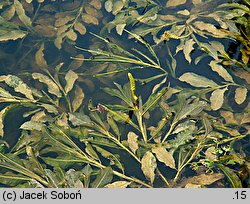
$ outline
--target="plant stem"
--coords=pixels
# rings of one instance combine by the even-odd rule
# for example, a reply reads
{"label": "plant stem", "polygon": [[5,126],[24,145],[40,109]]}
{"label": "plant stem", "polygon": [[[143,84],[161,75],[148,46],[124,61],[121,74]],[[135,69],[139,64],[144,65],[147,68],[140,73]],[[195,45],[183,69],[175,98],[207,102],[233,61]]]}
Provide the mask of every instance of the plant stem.
{"label": "plant stem", "polygon": [[201,148],[201,144],[203,143],[198,143],[198,144],[195,150],[190,157],[186,162],[187,163],[185,163],[179,167],[173,181],[173,183],[177,183],[175,182],[177,181],[179,176],[182,171],[194,158],[200,150]]}

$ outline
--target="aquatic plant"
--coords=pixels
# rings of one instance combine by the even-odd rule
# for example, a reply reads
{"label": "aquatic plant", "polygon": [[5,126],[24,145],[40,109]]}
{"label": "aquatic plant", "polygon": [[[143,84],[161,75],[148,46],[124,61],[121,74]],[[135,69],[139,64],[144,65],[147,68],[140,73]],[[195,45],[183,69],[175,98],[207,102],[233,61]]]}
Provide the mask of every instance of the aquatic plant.
{"label": "aquatic plant", "polygon": [[[0,183],[8,187],[210,187],[244,187],[249,186],[249,117],[250,111],[248,94],[249,86],[248,60],[249,42],[248,36],[249,30],[249,3],[223,3],[216,1],[208,1],[214,4],[212,10],[203,10],[209,4],[193,0],[191,8],[185,1],[168,0],[165,6],[157,1],[143,1],[139,0],[127,1],[103,1],[95,0],[87,1],[61,2],[59,11],[56,2],[14,0],[13,2],[5,1],[0,2],[0,24],[1,28],[0,41],[6,43],[10,40],[19,40],[19,51],[28,47],[28,52],[12,62],[13,67],[28,66],[24,59],[32,59],[32,71],[26,69],[21,73],[9,72],[0,76],[0,137]],[[176,55],[179,51],[183,52],[185,60],[189,63],[198,63],[206,58],[212,71],[216,75],[212,78],[199,73],[184,70],[180,73]],[[21,134],[14,136],[19,139],[12,145],[7,144],[10,140],[5,130],[12,113],[18,113],[22,111],[23,122],[20,127]],[[87,35],[88,24],[97,25],[104,22],[104,28],[89,35],[97,41],[89,47],[75,44],[80,35]],[[50,61],[46,55],[51,44],[55,45],[60,52],[73,52],[71,64],[64,64],[63,58],[59,56]],[[90,77],[99,79],[103,83],[100,92],[103,98],[87,95],[83,82],[91,88]],[[219,39],[235,40],[240,43],[241,57],[236,59],[235,55],[230,55]],[[118,35],[129,41],[136,40],[131,48],[122,44],[113,37],[105,37],[114,27]],[[205,52],[193,60],[192,52],[197,48]],[[103,13],[110,13],[111,20],[101,21]],[[164,60],[156,49],[166,48]],[[175,50],[168,45],[172,40],[179,43]],[[139,73],[146,73],[145,70],[153,70],[141,78],[135,77]],[[3,48],[3,59],[9,59],[9,53]],[[113,83],[104,83],[107,76],[112,77]],[[120,76],[127,76],[123,82],[117,82]],[[88,64],[92,64],[90,70],[85,70]],[[47,16],[53,16],[46,24]],[[35,41],[35,46],[28,46]],[[31,40],[26,43],[25,38]],[[90,54],[88,59],[86,53]]]}

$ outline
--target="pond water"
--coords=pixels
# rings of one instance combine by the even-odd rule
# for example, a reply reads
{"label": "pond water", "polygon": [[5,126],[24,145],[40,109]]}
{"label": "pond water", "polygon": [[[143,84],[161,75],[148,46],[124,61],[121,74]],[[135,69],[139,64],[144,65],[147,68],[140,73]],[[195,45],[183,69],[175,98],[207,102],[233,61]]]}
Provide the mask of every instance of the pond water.
{"label": "pond water", "polygon": [[[54,124],[59,125],[72,139],[82,151],[86,151],[95,162],[88,162],[94,167],[112,166],[115,171],[121,172],[117,158],[124,166],[126,175],[150,182],[155,179],[154,187],[165,187],[174,180],[174,185],[183,187],[187,184],[215,187],[229,187],[233,185],[227,180],[230,176],[236,179],[235,183],[242,181],[244,187],[249,185],[249,151],[250,111],[248,90],[250,86],[248,55],[249,38],[243,34],[249,32],[249,6],[245,1],[211,0],[207,1],[197,0],[168,1],[134,0],[129,1],[101,0],[89,0],[39,1],[14,0],[0,2],[0,76],[0,110],[10,107],[11,111],[1,111],[0,127],[3,141],[7,142],[9,147],[2,148],[1,152],[12,154],[25,160],[25,148],[30,145],[44,168],[54,170],[58,167],[44,158],[43,154],[52,158],[62,152],[44,147],[35,139],[22,141],[21,135],[40,135],[36,131],[42,131],[41,123],[49,128]],[[211,171],[227,173],[221,181],[215,184],[197,181],[195,176]],[[139,103],[145,103],[150,96],[156,95],[161,96],[142,116]],[[17,88],[18,83],[9,76],[17,76],[32,88],[31,96],[27,94],[26,86]],[[200,109],[191,110],[182,117],[180,113],[198,101],[210,104],[205,107],[197,105]],[[117,88],[113,82],[122,85],[127,84],[123,101],[118,93],[111,90]],[[151,135],[168,115],[171,115],[168,123],[155,136]],[[61,167],[65,172],[71,168],[80,171],[84,164],[74,165],[69,164]],[[102,127],[108,127],[106,132],[90,125],[88,116]],[[63,142],[69,147],[76,148],[73,144],[55,136],[58,141]],[[95,138],[102,138],[114,143],[115,147],[108,145]],[[202,166],[198,172],[190,167],[191,162]],[[171,91],[161,95],[161,91],[167,87],[171,87]],[[211,138],[205,144],[197,137]],[[22,124],[30,120],[35,122],[24,127]],[[128,140],[128,135],[132,132],[136,135],[131,136],[134,142]],[[113,140],[109,134],[117,135],[118,139]],[[15,96],[8,98],[4,90]],[[195,145],[205,145],[197,151]],[[218,161],[226,167],[214,165]],[[192,155],[196,155],[188,162],[187,158]],[[210,147],[214,149],[214,154],[208,151]],[[181,154],[190,155],[184,159]],[[153,167],[157,160],[158,168]],[[51,128],[53,134],[59,133]],[[180,143],[181,133],[184,141]],[[132,79],[128,76],[128,72],[132,74]],[[248,24],[243,22],[248,18]],[[10,34],[5,30],[12,30]],[[93,103],[89,109],[91,99]],[[135,86],[133,90],[133,79]],[[188,169],[183,173],[184,168]]]}

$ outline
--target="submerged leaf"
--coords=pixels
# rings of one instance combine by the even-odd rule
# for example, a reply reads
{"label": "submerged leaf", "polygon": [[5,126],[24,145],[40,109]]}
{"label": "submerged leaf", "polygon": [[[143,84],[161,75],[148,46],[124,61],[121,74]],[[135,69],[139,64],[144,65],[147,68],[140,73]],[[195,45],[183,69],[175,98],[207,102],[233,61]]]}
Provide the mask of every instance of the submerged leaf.
{"label": "submerged leaf", "polygon": [[24,83],[19,77],[12,75],[3,75],[1,76],[0,77],[0,81],[4,81],[7,85],[13,88],[14,88],[15,91],[20,93],[24,95],[29,99],[34,100],[32,93],[32,90],[27,86],[28,85]]}
{"label": "submerged leaf", "polygon": [[31,19],[25,14],[25,11],[22,4],[17,0],[14,0],[14,4],[16,12],[19,18],[25,26],[29,27],[33,26],[32,25]]}
{"label": "submerged leaf", "polygon": [[131,184],[131,182],[125,181],[118,181],[111,183],[106,185],[106,186],[103,187],[107,188],[125,188]]}
{"label": "submerged leaf", "polygon": [[179,78],[180,81],[189,83],[191,85],[195,87],[213,87],[218,86],[215,82],[211,80],[206,78],[207,77],[201,76],[191,72],[186,72],[188,73],[185,73],[181,76]]}
{"label": "submerged leaf", "polygon": [[138,150],[139,145],[138,147],[138,143],[137,138],[138,140],[138,135],[134,134],[136,133],[130,131],[130,133],[129,131],[127,138],[128,136],[127,142],[128,140],[129,147],[132,151],[135,155],[137,148]]}
{"label": "submerged leaf", "polygon": [[84,125],[91,122],[90,118],[89,117],[89,116],[79,113],[69,113],[69,121],[75,126],[79,126]]}
{"label": "submerged leaf", "polygon": [[167,166],[173,169],[175,169],[175,161],[172,154],[167,151],[164,147],[154,147],[153,149],[152,147],[152,152],[156,154],[157,159],[161,162],[162,162]]}
{"label": "submerged leaf", "polygon": [[28,121],[24,123],[23,123],[20,128],[20,129],[29,130],[36,130],[41,131],[43,127],[43,124],[39,122],[33,121]]}
{"label": "submerged leaf", "polygon": [[81,106],[84,99],[84,93],[82,89],[78,86],[77,85],[74,93],[74,98],[72,102],[72,104],[73,112],[74,112]]}
{"label": "submerged leaf", "polygon": [[7,112],[9,109],[9,107],[7,107],[3,109],[0,111],[0,137],[3,137],[4,135],[4,122],[3,124],[5,116]]}
{"label": "submerged leaf", "polygon": [[168,0],[166,4],[166,7],[173,7],[181,5],[186,3],[186,0]]}
{"label": "submerged leaf", "polygon": [[55,82],[47,76],[43,74],[39,73],[33,73],[32,76],[34,79],[37,79],[42,83],[46,84],[48,87],[48,92],[57,96],[57,97],[61,97],[62,95],[59,88]]}
{"label": "submerged leaf", "polygon": [[190,54],[194,48],[193,46],[195,43],[193,39],[190,39],[186,41],[184,45],[183,52],[186,60],[190,63],[191,63],[191,59]]}
{"label": "submerged leaf", "polygon": [[226,166],[225,166],[222,164],[217,163],[216,166],[218,166],[221,170],[226,176],[230,183],[232,188],[242,188],[242,184],[241,181],[234,171],[234,170],[229,168]]}
{"label": "submerged leaf", "polygon": [[36,63],[39,67],[43,68],[47,68],[48,66],[48,65],[44,57],[44,52],[43,54],[44,48],[44,43],[42,43],[38,51],[36,52],[35,57]]}
{"label": "submerged leaf", "polygon": [[104,5],[105,9],[107,12],[111,12],[113,8],[113,2],[111,0],[107,0],[109,1],[106,1]]}
{"label": "submerged leaf", "polygon": [[0,42],[3,41],[13,40],[17,40],[17,39],[25,37],[27,33],[23,31],[19,30],[13,30],[9,31],[5,32],[7,33],[1,34],[0,35]]}
{"label": "submerged leaf", "polygon": [[111,167],[107,167],[103,169],[102,168],[100,174],[98,174],[97,178],[91,183],[91,187],[94,188],[102,188],[106,185],[111,182],[113,178],[113,174],[112,169]]}
{"label": "submerged leaf", "polygon": [[190,184],[197,185],[210,185],[215,182],[223,178],[225,176],[221,173],[216,173],[212,174],[203,174],[189,178],[184,179],[178,186],[178,187],[182,187]]}
{"label": "submerged leaf", "polygon": [[124,172],[124,168],[122,164],[119,159],[119,155],[112,154],[112,153],[96,145],[93,145],[98,152],[105,158],[109,159],[110,161],[110,165],[114,165],[118,167],[121,171],[122,169],[122,172]]}
{"label": "submerged leaf", "polygon": [[65,77],[66,83],[65,90],[66,94],[71,91],[73,87],[75,82],[78,78],[78,76],[74,71],[70,70],[66,73]]}
{"label": "submerged leaf", "polygon": [[224,100],[224,94],[226,90],[227,92],[227,87],[223,89],[216,89],[216,90],[212,92],[210,99],[211,105],[212,110],[217,110],[221,108],[223,104]]}
{"label": "submerged leaf", "polygon": [[217,72],[220,76],[226,80],[226,81],[234,83],[232,76],[231,76],[228,72],[222,65],[218,65],[216,61],[212,60],[214,61],[209,62],[211,63],[209,64],[213,71]]}
{"label": "submerged leaf", "polygon": [[143,172],[147,179],[149,179],[151,183],[153,183],[155,178],[155,170],[157,166],[156,159],[153,154],[149,151],[147,151],[144,155],[141,161],[141,168]]}
{"label": "submerged leaf", "polygon": [[245,101],[247,96],[248,90],[244,87],[238,87],[237,89],[236,87],[235,94],[235,102],[240,105],[241,104]]}

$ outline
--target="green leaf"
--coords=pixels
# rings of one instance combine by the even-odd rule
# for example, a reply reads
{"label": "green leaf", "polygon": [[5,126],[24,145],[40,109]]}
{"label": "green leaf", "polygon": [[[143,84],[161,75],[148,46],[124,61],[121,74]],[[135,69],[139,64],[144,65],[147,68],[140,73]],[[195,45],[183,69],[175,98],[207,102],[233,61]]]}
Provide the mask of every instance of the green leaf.
{"label": "green leaf", "polygon": [[93,170],[89,164],[87,164],[81,171],[84,175],[83,180],[84,178],[84,187],[87,188],[89,187],[91,175],[93,171]]}
{"label": "green leaf", "polygon": [[164,88],[160,91],[154,94],[150,95],[150,96],[146,102],[144,103],[143,107],[143,111],[142,115],[143,115],[157,103],[161,98],[168,90],[168,87]]}
{"label": "green leaf", "polygon": [[147,151],[144,155],[141,161],[141,168],[143,172],[147,179],[149,179],[151,183],[153,183],[155,178],[155,170],[157,166],[156,159],[153,154],[149,151]]}
{"label": "green leaf", "polygon": [[190,72],[187,72],[185,73],[181,76],[179,78],[180,81],[188,83],[193,86],[196,87],[213,87],[218,86],[215,82],[211,80],[206,78],[206,77],[198,75],[194,73]]}
{"label": "green leaf", "polygon": [[110,0],[107,1],[106,0],[104,6],[106,11],[109,12],[111,12],[113,8],[113,2]]}
{"label": "green leaf", "polygon": [[23,123],[20,128],[20,129],[29,130],[34,130],[41,131],[44,126],[44,124],[39,122],[33,121],[28,121],[24,123]]}
{"label": "green leaf", "polygon": [[112,117],[112,115],[111,117],[108,113],[107,115],[107,121],[110,126],[116,135],[119,137],[121,136],[121,132],[120,132],[119,128],[116,123]]}
{"label": "green leaf", "polygon": [[195,125],[194,127],[190,127],[183,131],[177,134],[177,136],[173,139],[169,141],[170,144],[173,151],[174,151],[180,147],[180,146],[185,145],[187,141],[194,139],[194,134],[193,136]]}
{"label": "green leaf", "polygon": [[54,81],[47,76],[43,74],[39,73],[33,73],[32,76],[35,79],[37,79],[42,83],[46,84],[48,87],[48,92],[55,95],[60,98],[61,96],[62,98],[62,95],[58,86]]}
{"label": "green leaf", "polygon": [[54,172],[49,169],[44,169],[44,172],[47,178],[48,177],[50,181],[51,184],[52,182],[53,186],[54,187],[56,188],[59,187],[59,181]]}
{"label": "green leaf", "polygon": [[156,155],[156,157],[159,161],[164,163],[167,166],[173,169],[175,169],[175,161],[172,154],[169,152],[163,147],[159,147],[161,146],[152,148],[152,152]]}
{"label": "green leaf", "polygon": [[100,160],[97,153],[95,151],[92,147],[93,146],[89,143],[87,143],[85,150],[87,153],[89,155],[93,158],[98,161],[100,161]]}
{"label": "green leaf", "polygon": [[90,117],[81,113],[69,113],[69,121],[75,126],[79,126],[84,125],[91,122],[90,118],[88,118]]}
{"label": "green leaf", "polygon": [[72,188],[83,188],[83,185],[81,181],[80,180],[80,172],[77,172],[77,171],[73,169],[69,169],[65,174],[65,180],[66,180],[69,187]]}
{"label": "green leaf", "polygon": [[110,165],[114,165],[118,167],[121,171],[122,169],[122,172],[124,172],[124,168],[118,157],[119,156],[117,156],[106,150],[96,145],[93,145],[98,152],[104,157],[110,160]]}
{"label": "green leaf", "polygon": [[9,92],[4,89],[0,87],[0,96],[6,98],[10,99],[14,99],[14,95],[13,97]]}
{"label": "green leaf", "polygon": [[[199,114],[207,105],[207,102],[203,101],[196,100],[192,101],[180,101],[180,104],[177,105],[178,109],[177,113],[174,119],[175,121],[179,121],[187,117],[188,116],[195,116]],[[186,100],[181,98],[180,98],[179,100]]]}
{"label": "green leaf", "polygon": [[111,167],[107,167],[103,169],[102,168],[100,174],[98,174],[97,178],[91,183],[91,187],[94,188],[102,188],[106,185],[111,182],[113,178],[113,174],[112,169]]}
{"label": "green leaf", "polygon": [[232,188],[242,188],[242,184],[241,181],[234,171],[234,170],[231,169],[227,167],[222,164],[217,163],[216,166],[218,166],[225,175],[230,183]]}

